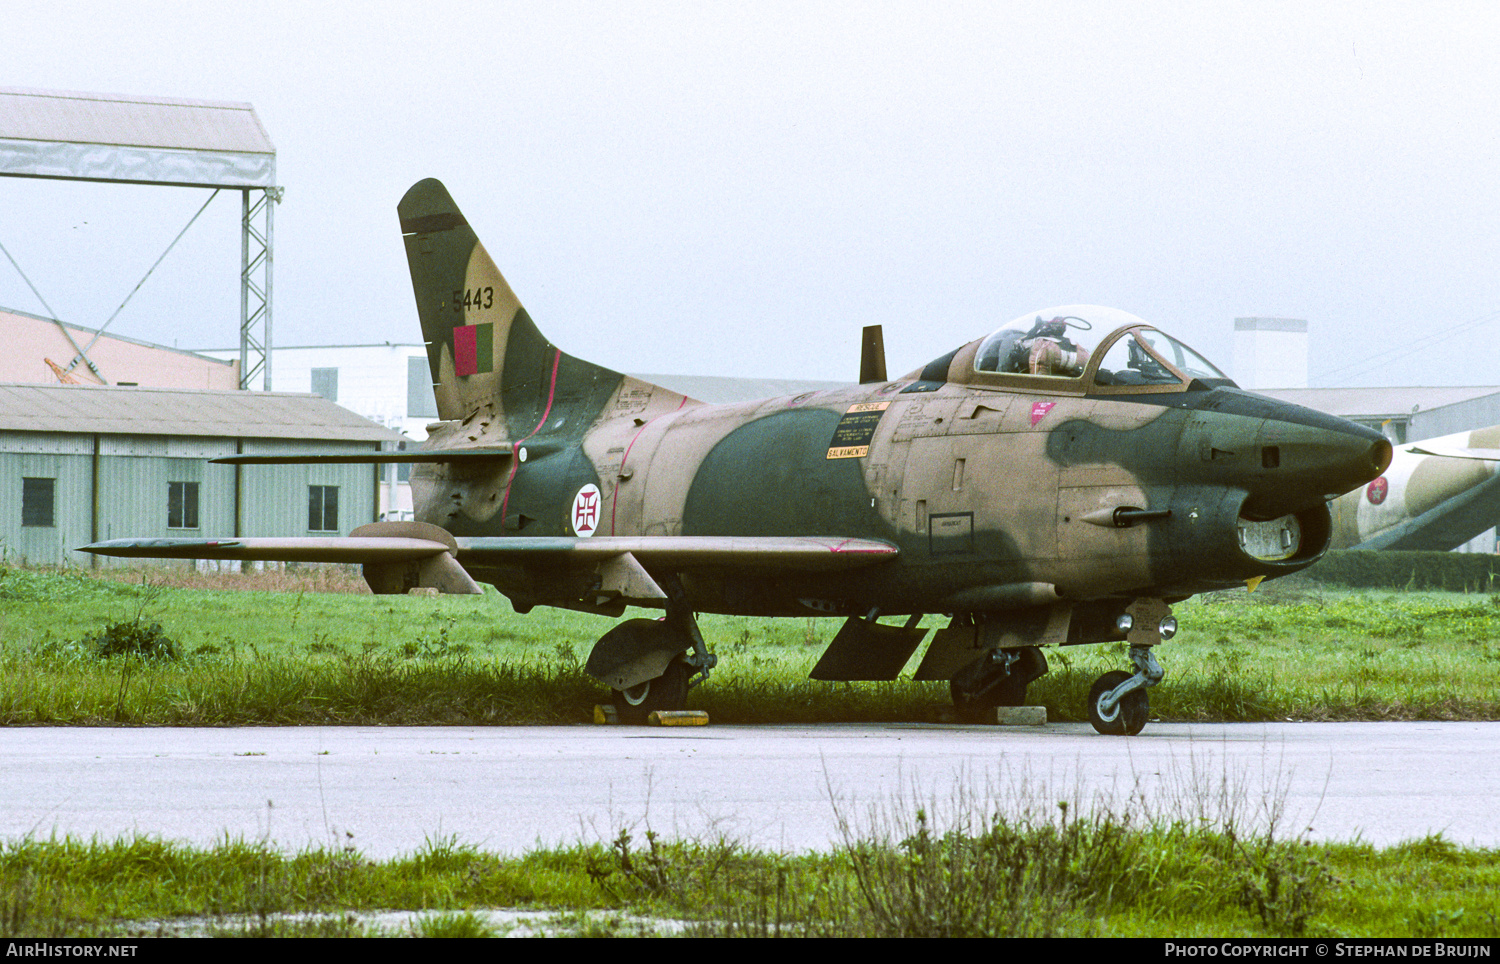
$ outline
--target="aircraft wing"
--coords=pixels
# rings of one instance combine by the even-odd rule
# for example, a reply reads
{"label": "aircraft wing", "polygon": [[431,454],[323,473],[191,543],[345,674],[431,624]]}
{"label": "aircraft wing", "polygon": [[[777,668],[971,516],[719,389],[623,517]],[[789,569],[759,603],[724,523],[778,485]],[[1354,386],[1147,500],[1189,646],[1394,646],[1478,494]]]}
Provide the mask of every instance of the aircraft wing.
{"label": "aircraft wing", "polygon": [[1459,448],[1455,447],[1417,443],[1408,447],[1407,451],[1413,454],[1484,461],[1500,461],[1500,450],[1490,449]]}
{"label": "aircraft wing", "polygon": [[812,571],[828,571],[860,567],[895,558],[899,549],[881,540],[834,537],[660,536],[604,537],[538,537],[470,538],[457,540],[459,561],[480,564],[516,564],[549,561],[591,564],[629,554],[645,565],[679,568],[715,566],[754,567],[780,567]]}
{"label": "aircraft wing", "polygon": [[[510,537],[455,540],[458,560],[481,565],[557,562],[592,564],[628,553],[647,563],[684,568],[719,566],[782,567],[814,571],[855,568],[894,558],[899,551],[891,544],[877,540],[828,537]],[[354,535],[346,537],[305,537],[212,539],[180,538],[116,539],[85,545],[79,551],[118,557],[343,563],[388,562],[427,558],[453,550],[441,540],[410,537]]]}
{"label": "aircraft wing", "polygon": [[861,567],[896,558],[897,547],[881,540],[833,537],[525,537],[456,539],[439,527],[417,522],[387,522],[362,526],[347,537],[236,538],[232,539],[159,538],[110,540],[81,547],[81,551],[118,557],[343,563],[362,565],[366,580],[376,594],[403,593],[422,586],[453,594],[476,594],[482,591],[465,567],[506,567],[592,574],[603,600],[665,600],[666,594],[649,573],[723,567],[780,568],[804,571],[830,571]]}

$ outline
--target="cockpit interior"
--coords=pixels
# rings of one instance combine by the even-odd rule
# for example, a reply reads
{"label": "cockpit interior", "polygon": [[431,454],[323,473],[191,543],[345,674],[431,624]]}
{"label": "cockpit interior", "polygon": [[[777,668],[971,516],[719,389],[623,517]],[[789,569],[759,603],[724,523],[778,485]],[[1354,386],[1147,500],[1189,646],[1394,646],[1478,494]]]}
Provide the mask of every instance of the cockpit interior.
{"label": "cockpit interior", "polygon": [[981,341],[973,356],[973,371],[979,375],[1019,376],[1025,379],[1088,379],[1082,387],[1089,390],[1131,387],[1184,388],[1194,380],[1228,383],[1226,375],[1188,346],[1137,317],[1117,309],[1087,305],[1067,305],[1029,313],[997,329]]}

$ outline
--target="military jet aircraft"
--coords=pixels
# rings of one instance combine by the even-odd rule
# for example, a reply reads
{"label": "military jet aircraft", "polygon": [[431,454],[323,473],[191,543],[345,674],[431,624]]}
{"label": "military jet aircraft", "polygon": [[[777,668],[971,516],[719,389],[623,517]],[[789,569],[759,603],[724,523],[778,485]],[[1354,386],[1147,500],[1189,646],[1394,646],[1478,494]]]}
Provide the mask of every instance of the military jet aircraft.
{"label": "military jet aircraft", "polygon": [[[1152,647],[1177,631],[1170,605],[1191,595],[1295,572],[1317,561],[1330,541],[1329,500],[1380,475],[1392,451],[1380,433],[1334,417],[1244,392],[1189,347],[1131,315],[1105,307],[1075,306],[1030,313],[891,381],[870,332],[859,384],[749,403],[712,406],[567,354],[543,337],[440,182],[415,184],[397,206],[441,419],[420,452],[329,456],[340,461],[411,461],[416,522],[367,524],[343,539],[114,540],[85,548],[114,556],[357,561],[377,594],[423,586],[464,593],[492,583],[524,614],[540,604],[618,616],[629,606],[663,609],[663,619],[628,618],[597,641],[586,669],[610,687],[622,719],[677,707],[717,664],[696,625],[696,612],[767,616],[836,615],[846,619],[811,674],[824,681],[897,679],[928,632],[917,625],[926,613],[948,616],[914,671],[917,680],[947,680],[961,714],[976,719],[1024,701],[1028,684],[1048,670],[1042,647],[1127,639],[1132,667],[1101,675],[1087,699],[1089,720],[1103,734],[1138,734],[1150,713],[1147,691],[1164,677]],[[306,455],[221,458],[242,464],[311,461]]]}
{"label": "military jet aircraft", "polygon": [[1500,426],[1492,426],[1398,446],[1386,471],[1363,488],[1346,493],[1333,503],[1334,527],[1332,547],[1367,550],[1448,551],[1500,524]]}

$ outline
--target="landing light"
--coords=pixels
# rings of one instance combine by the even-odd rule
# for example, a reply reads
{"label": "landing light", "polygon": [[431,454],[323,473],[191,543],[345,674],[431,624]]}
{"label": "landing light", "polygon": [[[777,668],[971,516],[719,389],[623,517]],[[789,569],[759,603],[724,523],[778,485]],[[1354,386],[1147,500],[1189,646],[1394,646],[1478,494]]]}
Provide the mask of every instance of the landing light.
{"label": "landing light", "polygon": [[1260,560],[1277,561],[1291,558],[1297,554],[1302,544],[1301,524],[1295,515],[1288,515],[1262,522],[1242,518],[1238,520],[1237,533],[1239,545],[1249,556]]}
{"label": "landing light", "polygon": [[1178,623],[1175,617],[1171,616],[1164,617],[1159,625],[1159,631],[1160,635],[1163,640],[1171,639],[1178,632]]}
{"label": "landing light", "polygon": [[1133,617],[1127,613],[1119,616],[1116,621],[1116,626],[1119,631],[1127,633],[1133,628]]}

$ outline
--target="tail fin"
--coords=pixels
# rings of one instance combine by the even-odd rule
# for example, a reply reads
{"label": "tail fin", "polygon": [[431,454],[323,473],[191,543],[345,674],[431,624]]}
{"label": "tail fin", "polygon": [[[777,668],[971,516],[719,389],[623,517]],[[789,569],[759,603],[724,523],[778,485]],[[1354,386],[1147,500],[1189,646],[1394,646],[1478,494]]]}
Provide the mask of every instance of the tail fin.
{"label": "tail fin", "polygon": [[581,429],[573,415],[586,415],[585,424],[593,419],[620,385],[623,375],[562,353],[540,333],[440,181],[428,178],[412,186],[397,206],[440,417],[444,420],[462,419],[487,406],[502,420],[512,441],[525,438],[564,418],[576,430]]}

